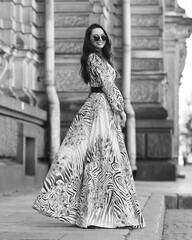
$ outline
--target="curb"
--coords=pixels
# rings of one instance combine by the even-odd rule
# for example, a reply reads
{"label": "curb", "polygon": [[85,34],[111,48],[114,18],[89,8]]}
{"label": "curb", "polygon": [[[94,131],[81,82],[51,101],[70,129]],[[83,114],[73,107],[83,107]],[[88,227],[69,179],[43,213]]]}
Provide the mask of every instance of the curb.
{"label": "curb", "polygon": [[190,194],[167,194],[165,197],[165,205],[166,209],[192,209],[192,195]]}
{"label": "curb", "polygon": [[165,210],[165,198],[164,194],[152,194],[146,204],[144,208],[143,214],[145,219],[146,225],[147,226],[143,229],[136,230],[132,230],[130,234],[127,239],[128,240],[161,240],[162,238],[163,227]]}

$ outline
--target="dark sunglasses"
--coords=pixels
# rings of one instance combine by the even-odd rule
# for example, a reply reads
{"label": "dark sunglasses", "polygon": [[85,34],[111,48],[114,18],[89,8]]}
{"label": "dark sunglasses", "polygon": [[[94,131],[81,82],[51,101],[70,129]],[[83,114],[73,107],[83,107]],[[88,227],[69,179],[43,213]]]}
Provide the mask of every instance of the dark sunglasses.
{"label": "dark sunglasses", "polygon": [[100,39],[103,41],[106,41],[107,40],[107,36],[103,35],[99,36],[101,35],[93,35],[94,42],[95,40],[96,42],[101,40]]}

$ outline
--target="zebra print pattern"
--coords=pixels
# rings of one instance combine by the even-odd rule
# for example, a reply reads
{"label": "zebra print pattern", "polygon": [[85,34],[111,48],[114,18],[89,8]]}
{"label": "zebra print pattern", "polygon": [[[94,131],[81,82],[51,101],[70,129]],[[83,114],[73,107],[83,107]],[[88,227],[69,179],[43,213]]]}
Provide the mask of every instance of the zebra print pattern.
{"label": "zebra print pattern", "polygon": [[33,206],[38,212],[48,216],[57,218],[62,221],[77,225],[83,228],[93,225],[99,227],[112,228],[129,226],[135,228],[143,228],[145,224],[138,202],[131,170],[118,118],[118,112],[124,108],[122,95],[114,83],[115,75],[115,71],[110,65],[95,54],[91,54],[88,61],[88,67],[92,81],[91,86],[102,86],[103,93],[91,93],[75,117],[66,135],[46,177],[42,188]]}

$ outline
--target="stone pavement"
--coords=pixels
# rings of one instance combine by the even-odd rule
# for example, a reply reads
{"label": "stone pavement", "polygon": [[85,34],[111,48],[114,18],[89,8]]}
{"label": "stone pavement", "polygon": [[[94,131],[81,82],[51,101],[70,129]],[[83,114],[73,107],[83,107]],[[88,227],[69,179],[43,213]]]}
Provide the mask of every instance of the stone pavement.
{"label": "stone pavement", "polygon": [[[131,230],[127,228],[121,229],[83,229],[63,223],[57,220],[39,214],[31,208],[33,202],[39,191],[40,190],[35,189],[32,191],[19,192],[0,196],[0,240],[69,240],[144,240],[158,240],[162,239],[162,235],[165,207],[164,195],[175,194],[192,194],[192,166],[187,166],[183,168],[187,178],[179,179],[175,182],[136,182],[136,188],[141,207],[143,210],[147,226],[143,229],[137,230]],[[168,240],[179,239],[170,237],[164,240]]]}
{"label": "stone pavement", "polygon": [[192,240],[192,209],[170,209],[166,211],[165,218],[163,235],[162,240]]}

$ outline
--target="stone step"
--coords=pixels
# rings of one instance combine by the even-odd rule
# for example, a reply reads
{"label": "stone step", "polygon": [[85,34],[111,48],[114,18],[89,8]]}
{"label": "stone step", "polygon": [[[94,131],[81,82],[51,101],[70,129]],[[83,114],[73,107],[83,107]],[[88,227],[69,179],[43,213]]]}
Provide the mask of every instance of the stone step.
{"label": "stone step", "polygon": [[187,195],[189,194],[185,195],[175,194],[170,194],[165,196],[165,203],[166,209],[192,209],[192,195]]}
{"label": "stone step", "polygon": [[146,227],[137,231],[132,231],[126,239],[129,240],[161,240],[162,232],[163,228],[163,224],[165,209],[164,200],[164,196],[161,194],[151,194],[150,198],[146,201],[145,206],[143,212],[143,214],[145,218],[146,223]]}

